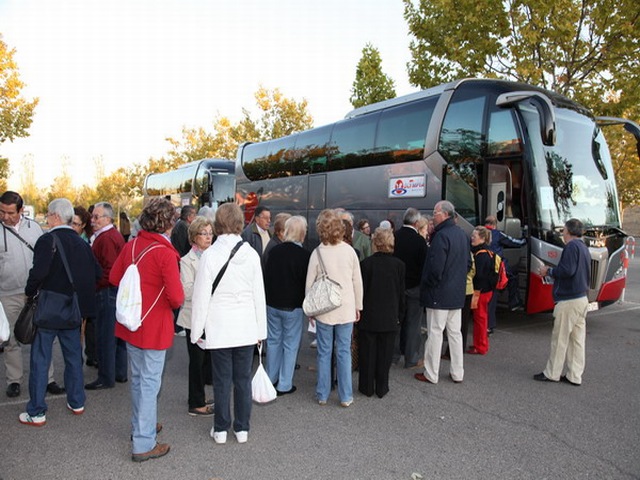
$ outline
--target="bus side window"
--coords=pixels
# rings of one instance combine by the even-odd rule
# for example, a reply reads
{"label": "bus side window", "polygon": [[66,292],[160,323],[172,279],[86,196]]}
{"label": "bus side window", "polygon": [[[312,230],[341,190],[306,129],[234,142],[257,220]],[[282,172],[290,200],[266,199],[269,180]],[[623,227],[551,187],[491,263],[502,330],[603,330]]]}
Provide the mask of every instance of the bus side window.
{"label": "bus side window", "polygon": [[367,165],[376,165],[396,163],[422,159],[424,155],[424,146],[428,128],[438,96],[428,98],[384,110],[378,123],[375,146],[375,155]]}
{"label": "bus side window", "polygon": [[266,178],[265,159],[269,142],[263,142],[261,143],[254,143],[245,146],[242,153],[242,167],[244,172],[248,179],[254,181]]}
{"label": "bus side window", "polygon": [[380,112],[373,113],[340,122],[336,124],[331,135],[329,169],[330,171],[356,168],[368,164],[367,160],[369,156],[373,155],[373,150],[376,127]]}
{"label": "bus side window", "polygon": [[299,133],[296,137],[294,151],[290,158],[292,163],[291,170],[293,175],[299,175],[323,172],[327,170],[328,153],[332,124],[326,126],[317,128]]}

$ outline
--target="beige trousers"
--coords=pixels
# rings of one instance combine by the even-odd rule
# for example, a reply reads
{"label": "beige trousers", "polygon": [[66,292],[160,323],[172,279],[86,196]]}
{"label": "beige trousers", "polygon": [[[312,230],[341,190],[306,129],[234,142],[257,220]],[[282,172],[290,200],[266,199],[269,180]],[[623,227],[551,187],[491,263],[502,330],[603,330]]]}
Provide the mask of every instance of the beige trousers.
{"label": "beige trousers", "polygon": [[431,309],[427,307],[426,312],[428,336],[425,346],[424,362],[425,374],[428,380],[434,384],[438,382],[440,361],[442,352],[443,332],[446,327],[450,354],[450,374],[454,381],[462,381],[464,376],[462,339],[461,328],[461,309],[449,310]]}
{"label": "beige trousers", "polygon": [[554,309],[554,325],[552,333],[550,355],[545,369],[543,373],[548,378],[555,381],[559,381],[566,363],[566,378],[575,384],[581,384],[585,365],[585,353],[586,319],[588,300],[585,296],[580,298],[558,302]]}

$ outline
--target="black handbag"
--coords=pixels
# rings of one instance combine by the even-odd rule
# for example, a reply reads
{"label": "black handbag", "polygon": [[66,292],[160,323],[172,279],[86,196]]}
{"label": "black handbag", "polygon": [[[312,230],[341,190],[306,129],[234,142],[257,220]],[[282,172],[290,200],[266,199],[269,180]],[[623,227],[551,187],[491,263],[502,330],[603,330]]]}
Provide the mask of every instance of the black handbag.
{"label": "black handbag", "polygon": [[60,255],[73,290],[72,295],[41,289],[38,295],[38,301],[33,322],[36,327],[50,329],[70,329],[79,328],[82,323],[82,318],[77,295],[65,253],[60,242],[56,235],[53,234],[54,243]]}
{"label": "black handbag", "polygon": [[38,303],[38,295],[28,298],[18,317],[14,327],[14,336],[17,341],[22,344],[32,344],[36,331],[36,327],[33,321]]}

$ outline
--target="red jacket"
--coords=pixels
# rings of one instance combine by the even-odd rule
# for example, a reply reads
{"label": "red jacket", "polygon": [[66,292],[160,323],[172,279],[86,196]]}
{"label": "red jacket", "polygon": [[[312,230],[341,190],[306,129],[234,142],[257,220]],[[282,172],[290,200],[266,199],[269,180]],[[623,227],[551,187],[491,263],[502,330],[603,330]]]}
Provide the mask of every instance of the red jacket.
{"label": "red jacket", "polygon": [[[111,271],[109,278],[110,283],[118,285],[123,276],[126,269],[132,262],[132,248],[136,256],[148,246],[156,242],[163,246],[149,251],[138,264],[141,281],[142,303],[142,315],[148,314],[139,329],[133,332],[117,322],[115,336],[135,346],[144,349],[164,350],[172,346],[174,335],[174,321],[173,310],[179,308],[183,303],[184,295],[179,273],[178,263],[180,258],[178,253],[167,238],[160,234],[141,231],[135,239],[127,243],[116,260]],[[157,297],[158,301],[149,312]],[[160,293],[164,285],[164,291]]]}
{"label": "red jacket", "polygon": [[114,227],[103,232],[96,237],[92,245],[92,250],[94,255],[102,268],[102,276],[95,287],[99,290],[114,285],[113,281],[109,281],[111,268],[122,250],[125,244],[124,238],[117,229]]}

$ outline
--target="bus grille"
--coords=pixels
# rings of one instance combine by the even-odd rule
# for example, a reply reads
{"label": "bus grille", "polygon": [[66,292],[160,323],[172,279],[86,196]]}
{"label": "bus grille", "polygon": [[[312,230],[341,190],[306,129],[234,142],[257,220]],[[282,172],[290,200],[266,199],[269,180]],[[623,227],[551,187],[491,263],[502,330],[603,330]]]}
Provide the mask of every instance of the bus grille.
{"label": "bus grille", "polygon": [[591,267],[590,288],[593,290],[597,290],[600,288],[599,279],[599,275],[600,261],[592,259],[591,262]]}

